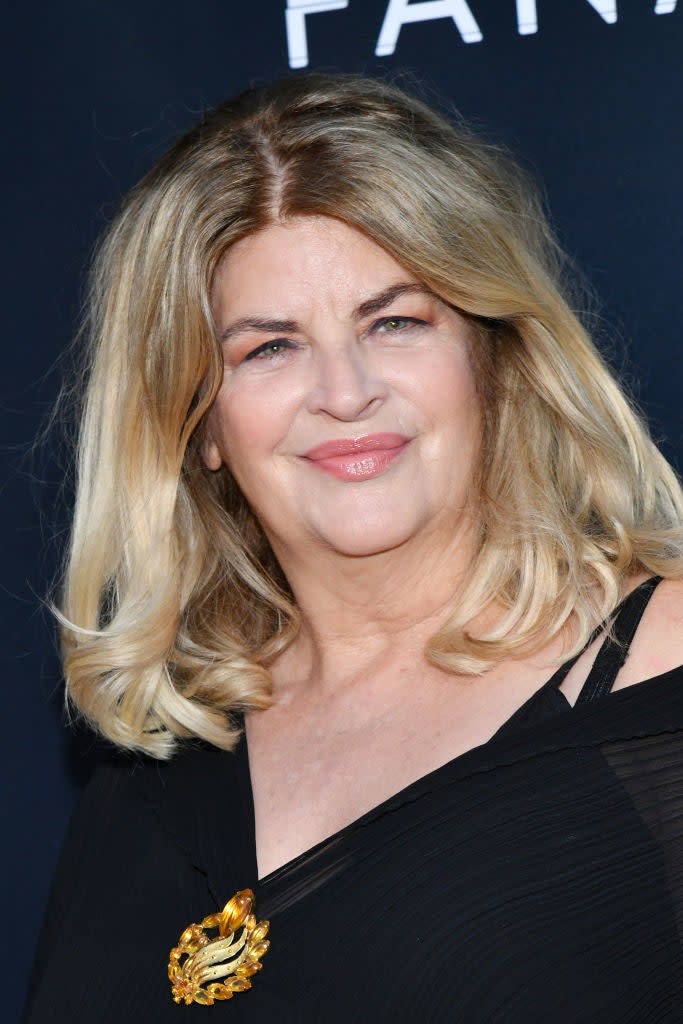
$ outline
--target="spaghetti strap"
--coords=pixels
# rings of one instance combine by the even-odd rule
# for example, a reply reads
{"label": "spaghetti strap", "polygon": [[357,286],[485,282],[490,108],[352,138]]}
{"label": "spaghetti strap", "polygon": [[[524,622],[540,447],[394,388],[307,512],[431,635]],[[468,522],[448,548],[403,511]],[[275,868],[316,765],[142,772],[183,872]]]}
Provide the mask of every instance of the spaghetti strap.
{"label": "spaghetti strap", "polygon": [[583,703],[609,692],[618,672],[625,661],[637,627],[654,590],[663,578],[659,576],[654,576],[646,580],[632,591],[617,605],[608,618],[599,624],[592,632],[582,649],[570,659],[562,664],[544,685],[543,689],[559,688],[573,666],[581,656],[612,622],[612,627],[596,658],[577,700]]}
{"label": "spaghetti strap", "polygon": [[622,603],[611,628],[599,650],[586,680],[574,705],[582,704],[601,698],[610,692],[617,675],[626,660],[639,623],[656,587],[661,581],[662,577],[654,576],[645,581],[631,592]]}

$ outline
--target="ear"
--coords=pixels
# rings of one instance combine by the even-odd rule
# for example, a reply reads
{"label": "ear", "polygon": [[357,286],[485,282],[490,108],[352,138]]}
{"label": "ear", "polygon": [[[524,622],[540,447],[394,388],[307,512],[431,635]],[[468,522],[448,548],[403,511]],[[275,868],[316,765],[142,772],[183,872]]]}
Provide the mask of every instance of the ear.
{"label": "ear", "polygon": [[216,471],[220,469],[223,464],[223,459],[218,445],[213,437],[210,429],[207,424],[204,436],[200,446],[200,452],[202,460],[207,468],[212,471]]}

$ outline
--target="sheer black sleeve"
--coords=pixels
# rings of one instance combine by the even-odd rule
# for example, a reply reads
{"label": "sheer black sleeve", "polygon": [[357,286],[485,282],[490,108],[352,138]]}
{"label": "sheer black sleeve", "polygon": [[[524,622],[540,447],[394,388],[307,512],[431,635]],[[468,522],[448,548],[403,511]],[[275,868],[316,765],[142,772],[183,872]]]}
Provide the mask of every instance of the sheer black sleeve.
{"label": "sheer black sleeve", "polygon": [[205,875],[193,868],[184,852],[161,827],[157,808],[140,785],[139,776],[154,779],[158,766],[113,758],[101,764],[88,785],[73,816],[55,876],[30,981],[24,1020],[28,1024],[153,1020],[160,1021],[178,1009],[170,999],[166,970],[169,949],[183,925],[206,913],[209,902]]}

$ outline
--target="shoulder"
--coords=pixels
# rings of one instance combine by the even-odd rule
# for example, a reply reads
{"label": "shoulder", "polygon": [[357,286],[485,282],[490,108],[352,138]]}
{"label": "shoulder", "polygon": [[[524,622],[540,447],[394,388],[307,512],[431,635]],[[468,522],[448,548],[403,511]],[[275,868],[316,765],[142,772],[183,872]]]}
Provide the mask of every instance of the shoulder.
{"label": "shoulder", "polygon": [[110,748],[99,757],[98,762],[78,801],[72,817],[62,853],[62,861],[81,863],[88,859],[94,871],[100,869],[105,873],[116,868],[117,857],[129,857],[138,840],[144,846],[158,827],[158,790],[162,783],[158,763],[129,753]]}
{"label": "shoulder", "polygon": [[636,632],[628,657],[615,682],[615,690],[683,667],[683,580],[662,580],[655,589]]}
{"label": "shoulder", "polygon": [[[55,876],[34,963],[25,1021],[94,1021],[167,1020],[166,1006],[172,1007],[164,967],[168,950],[186,925],[222,905],[210,889],[203,863],[192,856],[197,843],[178,837],[168,826],[167,819],[175,825],[173,800],[186,814],[180,823],[190,836],[197,831],[191,816],[195,811],[200,822],[213,820],[200,800],[190,799],[188,787],[209,775],[214,760],[183,752],[168,763],[112,751],[104,754],[84,791],[74,815]],[[209,810],[221,823],[216,805]],[[199,776],[196,762],[203,765]]]}
{"label": "shoulder", "polygon": [[179,820],[186,829],[190,823],[181,812],[188,803],[202,804],[202,793],[213,788],[217,767],[226,757],[223,752],[197,744],[186,743],[168,762],[110,747],[101,752],[94,770],[80,797],[70,823],[67,845],[86,846],[92,850],[98,838],[105,850],[112,851],[112,836],[116,843],[135,843],[136,839],[145,836],[144,842],[148,842],[151,833],[160,830],[168,835],[167,821]]}

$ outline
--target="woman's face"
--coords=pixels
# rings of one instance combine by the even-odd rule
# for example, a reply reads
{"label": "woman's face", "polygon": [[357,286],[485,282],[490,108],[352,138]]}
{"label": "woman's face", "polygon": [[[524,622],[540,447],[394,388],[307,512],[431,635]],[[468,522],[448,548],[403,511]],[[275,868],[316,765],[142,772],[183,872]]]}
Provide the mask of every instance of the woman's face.
{"label": "woman's face", "polygon": [[225,462],[261,522],[278,556],[307,552],[317,545],[350,556],[370,555],[398,547],[414,539],[452,537],[470,497],[481,435],[477,397],[466,346],[470,329],[465,319],[421,286],[388,253],[364,235],[334,218],[306,216],[267,228],[236,243],[221,261],[214,279],[212,301],[217,331],[224,347],[224,381],[210,413],[203,456],[211,470]]}

